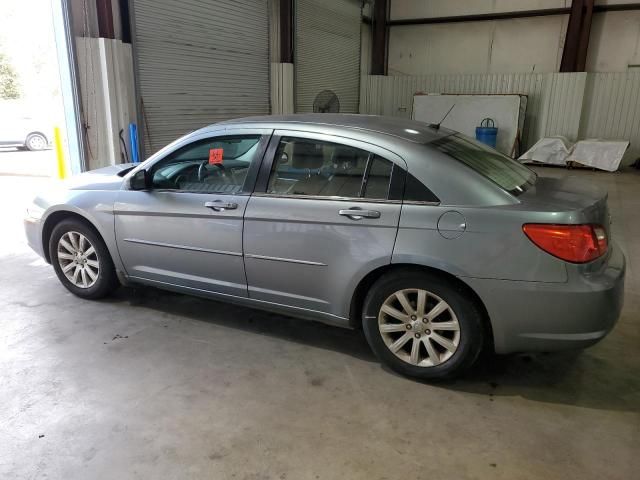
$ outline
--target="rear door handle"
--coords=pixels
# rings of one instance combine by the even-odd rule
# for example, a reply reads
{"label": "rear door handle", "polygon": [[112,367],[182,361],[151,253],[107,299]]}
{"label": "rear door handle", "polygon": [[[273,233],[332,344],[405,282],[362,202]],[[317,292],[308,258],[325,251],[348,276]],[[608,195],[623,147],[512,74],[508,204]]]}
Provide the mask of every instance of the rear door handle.
{"label": "rear door handle", "polygon": [[216,211],[220,211],[236,209],[239,205],[237,203],[227,202],[220,200],[213,201],[209,201],[204,203],[204,207],[210,208]]}
{"label": "rear door handle", "polygon": [[354,220],[360,220],[364,218],[380,218],[381,214],[379,211],[371,210],[363,210],[357,207],[355,208],[339,210],[339,215],[346,216]]}

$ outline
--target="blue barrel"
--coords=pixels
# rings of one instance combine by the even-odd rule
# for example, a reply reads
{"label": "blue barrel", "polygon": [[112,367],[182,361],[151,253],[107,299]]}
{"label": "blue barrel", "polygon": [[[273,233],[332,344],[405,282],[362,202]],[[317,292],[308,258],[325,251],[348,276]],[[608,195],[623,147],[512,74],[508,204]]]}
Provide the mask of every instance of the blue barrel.
{"label": "blue barrel", "polygon": [[480,126],[476,127],[475,134],[477,140],[493,148],[496,148],[497,135],[498,129],[495,125],[495,122],[490,118],[486,118],[481,121]]}

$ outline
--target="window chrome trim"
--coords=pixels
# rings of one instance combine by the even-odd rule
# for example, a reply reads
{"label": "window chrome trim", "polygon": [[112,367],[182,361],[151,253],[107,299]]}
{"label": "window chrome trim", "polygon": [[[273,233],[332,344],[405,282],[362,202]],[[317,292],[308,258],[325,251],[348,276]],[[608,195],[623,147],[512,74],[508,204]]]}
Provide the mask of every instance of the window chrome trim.
{"label": "window chrome trim", "polygon": [[263,260],[276,261],[300,264],[318,266],[327,266],[327,264],[319,262],[304,260],[292,259],[288,258],[276,257],[261,255],[249,254],[245,254],[245,258],[250,258]]}
{"label": "window chrome trim", "polygon": [[155,246],[200,252],[218,254],[234,256],[242,256],[242,253],[238,252],[234,252],[218,250],[182,245],[157,242],[131,238],[126,238],[122,240],[126,242],[132,243]]}
{"label": "window chrome trim", "polygon": [[412,205],[441,206],[441,202],[423,201],[404,201],[403,204],[406,205]]}
{"label": "window chrome trim", "polygon": [[399,204],[403,204],[401,200],[376,199],[353,197],[327,196],[304,195],[298,194],[285,195],[262,192],[254,192],[252,196],[259,197],[293,199],[313,200],[336,201],[343,201],[363,203]]}
{"label": "window chrome trim", "polygon": [[237,193],[221,192],[215,192],[217,191],[209,192],[183,189],[185,190],[178,189],[161,188],[152,188],[146,191],[150,192],[163,193],[176,193],[183,194],[181,193],[192,194],[206,195],[223,196],[248,196],[252,193],[245,191],[241,191]]}

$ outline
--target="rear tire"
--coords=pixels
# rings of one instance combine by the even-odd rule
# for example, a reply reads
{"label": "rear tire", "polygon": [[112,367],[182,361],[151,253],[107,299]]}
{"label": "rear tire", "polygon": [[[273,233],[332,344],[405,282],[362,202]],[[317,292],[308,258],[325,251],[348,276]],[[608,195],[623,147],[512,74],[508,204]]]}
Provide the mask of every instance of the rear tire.
{"label": "rear tire", "polygon": [[47,140],[42,134],[33,133],[28,135],[25,142],[25,146],[28,150],[33,151],[39,151],[45,149],[47,145]]}
{"label": "rear tire", "polygon": [[54,227],[49,243],[49,250],[51,262],[60,281],[71,293],[85,299],[98,299],[106,296],[116,289],[119,284],[111,256],[104,242],[94,230],[83,222],[72,219],[68,219],[61,222]]}
{"label": "rear tire", "polygon": [[381,362],[400,374],[426,380],[449,379],[460,375],[475,362],[482,349],[484,342],[482,315],[475,302],[457,285],[446,277],[427,272],[404,270],[385,275],[373,285],[365,299],[363,309],[363,330],[370,346]]}

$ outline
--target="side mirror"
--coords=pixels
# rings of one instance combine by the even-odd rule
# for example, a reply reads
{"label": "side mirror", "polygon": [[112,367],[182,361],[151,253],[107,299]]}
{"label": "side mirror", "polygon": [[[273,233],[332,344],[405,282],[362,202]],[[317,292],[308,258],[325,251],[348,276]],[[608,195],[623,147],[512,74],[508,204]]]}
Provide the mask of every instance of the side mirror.
{"label": "side mirror", "polygon": [[129,182],[129,186],[131,190],[147,190],[150,186],[150,180],[148,170],[142,169],[135,173],[131,178]]}

